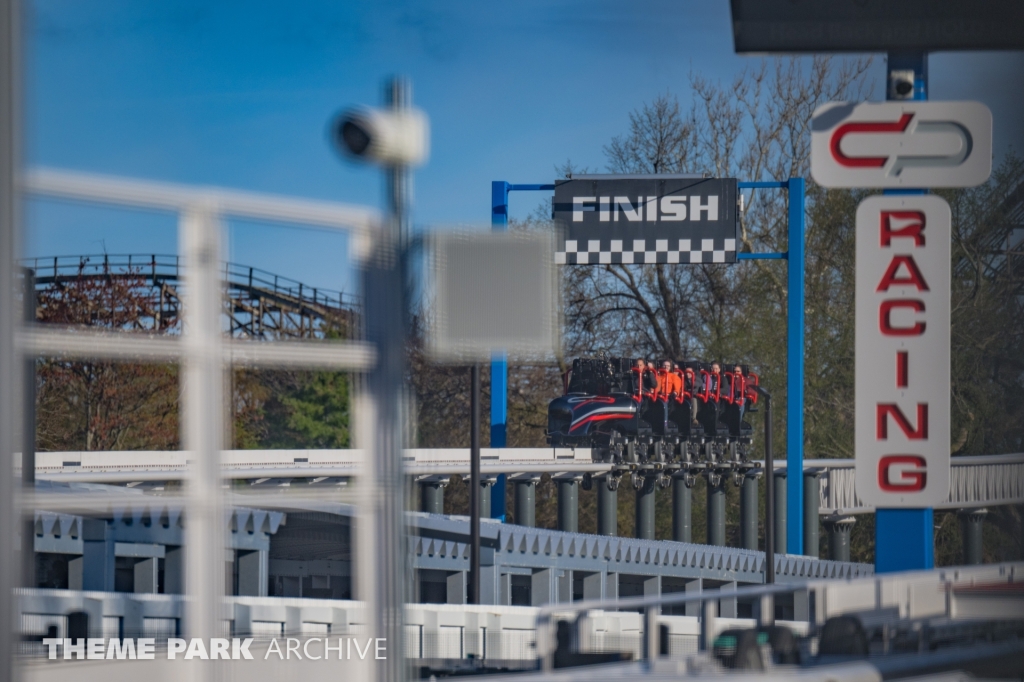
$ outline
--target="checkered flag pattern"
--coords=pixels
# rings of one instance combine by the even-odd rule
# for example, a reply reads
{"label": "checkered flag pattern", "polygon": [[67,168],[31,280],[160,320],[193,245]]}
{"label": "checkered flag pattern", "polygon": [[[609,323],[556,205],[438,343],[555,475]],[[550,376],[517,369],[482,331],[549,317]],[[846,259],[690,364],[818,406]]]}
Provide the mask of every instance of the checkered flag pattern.
{"label": "checkered flag pattern", "polygon": [[585,240],[565,240],[565,250],[556,252],[556,264],[578,265],[591,264],[652,264],[656,263],[675,264],[723,263],[736,261],[736,239],[691,239]]}

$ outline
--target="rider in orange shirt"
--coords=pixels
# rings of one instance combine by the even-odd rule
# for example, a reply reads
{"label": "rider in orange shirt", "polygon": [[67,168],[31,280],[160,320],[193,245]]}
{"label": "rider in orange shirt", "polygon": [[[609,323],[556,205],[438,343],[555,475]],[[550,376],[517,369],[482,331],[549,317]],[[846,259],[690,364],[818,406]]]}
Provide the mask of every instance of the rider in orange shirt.
{"label": "rider in orange shirt", "polygon": [[673,371],[673,363],[668,360],[663,360],[661,368],[657,373],[658,387],[658,397],[662,400],[679,399],[682,394],[682,382],[680,376]]}

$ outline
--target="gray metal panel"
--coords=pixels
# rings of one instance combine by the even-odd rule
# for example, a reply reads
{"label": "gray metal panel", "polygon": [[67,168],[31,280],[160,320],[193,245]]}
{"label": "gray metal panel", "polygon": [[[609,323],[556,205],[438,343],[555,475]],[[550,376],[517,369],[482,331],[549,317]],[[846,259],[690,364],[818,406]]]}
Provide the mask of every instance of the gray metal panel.
{"label": "gray metal panel", "polygon": [[812,2],[794,2],[790,0],[731,0],[735,49],[737,53],[864,52],[923,52],[943,50],[995,50],[1024,48],[1024,33],[1019,29],[1024,23],[1024,5],[1015,0],[976,0],[972,2],[957,0],[902,0],[898,2],[851,2],[847,0],[816,0]]}

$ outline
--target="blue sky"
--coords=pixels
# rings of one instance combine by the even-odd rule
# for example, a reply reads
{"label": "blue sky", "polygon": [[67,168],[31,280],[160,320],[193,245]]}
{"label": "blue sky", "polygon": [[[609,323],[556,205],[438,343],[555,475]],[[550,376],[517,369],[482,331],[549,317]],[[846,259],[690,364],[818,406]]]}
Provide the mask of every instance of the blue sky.
{"label": "blue sky", "polygon": [[[498,3],[465,1],[356,3],[313,0],[284,3],[176,0],[167,2],[26,0],[25,164],[375,205],[382,203],[380,174],[338,158],[327,144],[326,124],[341,108],[358,103],[378,103],[384,77],[398,72],[412,79],[415,103],[427,112],[432,122],[432,157],[415,175],[415,220],[419,225],[483,224],[489,220],[489,181],[548,182],[566,158],[581,166],[604,167],[602,147],[627,128],[629,112],[667,90],[688,106],[686,83],[691,70],[727,83],[753,59],[733,54],[728,3],[602,0]],[[29,230],[23,251],[32,256],[96,253],[174,253],[177,249],[175,223],[170,217],[32,201],[27,212]],[[1011,142],[1018,151],[1024,146],[1023,53],[1004,54],[941,54],[930,57],[931,93],[933,99],[980,99],[993,108],[998,154]],[[352,290],[343,237],[332,233],[236,223],[230,229],[230,259],[301,280],[313,286]],[[512,213],[525,214],[541,197],[515,196]],[[871,72],[880,99],[884,60],[878,58]]]}

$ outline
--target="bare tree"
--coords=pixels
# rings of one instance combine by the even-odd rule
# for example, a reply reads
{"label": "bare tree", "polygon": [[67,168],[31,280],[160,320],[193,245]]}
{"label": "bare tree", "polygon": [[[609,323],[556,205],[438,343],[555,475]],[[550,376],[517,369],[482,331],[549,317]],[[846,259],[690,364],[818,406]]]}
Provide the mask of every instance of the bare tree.
{"label": "bare tree", "polygon": [[[693,104],[685,117],[676,99],[664,94],[630,114],[630,133],[613,139],[605,148],[610,172],[649,173],[693,172],[749,180],[780,179],[807,174],[809,150],[809,123],[814,108],[825,101],[860,97],[867,62],[818,57],[808,62],[795,59],[766,62],[740,74],[728,88],[693,73],[690,77]],[[645,354],[679,357],[689,350],[717,354],[734,351],[728,339],[736,322],[737,292],[743,289],[748,278],[737,269],[715,264],[681,268],[664,265],[609,265],[575,269],[567,284],[567,312],[572,335],[568,345],[579,351],[629,346]],[[787,249],[785,227],[786,207],[784,194],[750,192],[740,215],[742,250],[781,251]],[[758,263],[752,266],[768,279],[758,285],[768,289],[774,307],[784,307],[787,291],[777,267]]]}
{"label": "bare tree", "polygon": [[614,173],[639,173],[662,174],[686,172],[694,145],[692,139],[696,125],[683,119],[677,99],[666,94],[630,114],[630,130],[627,135],[615,137],[604,149],[610,171]]}

